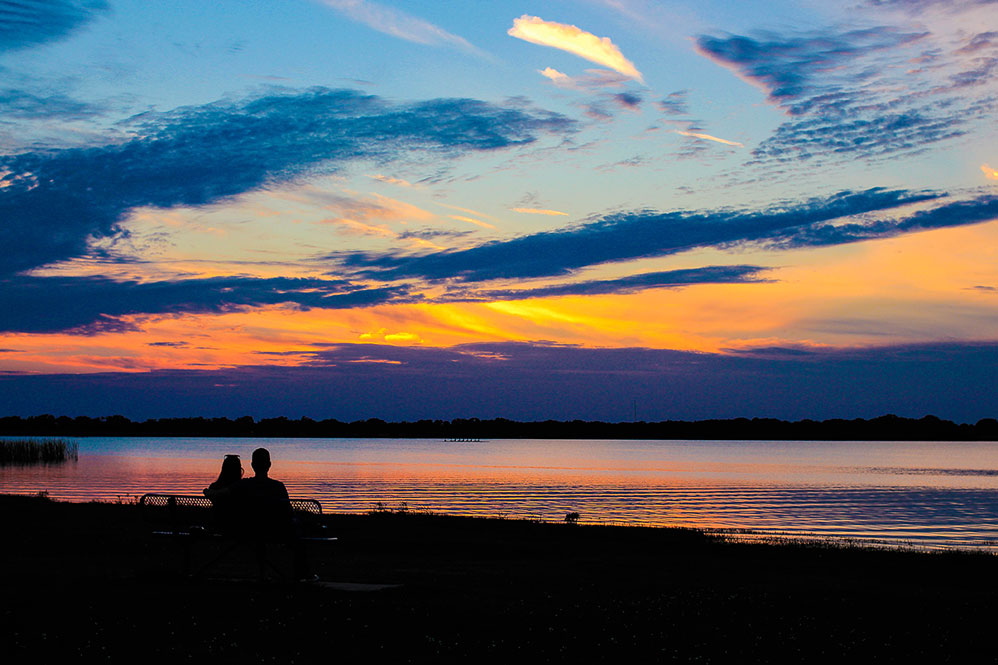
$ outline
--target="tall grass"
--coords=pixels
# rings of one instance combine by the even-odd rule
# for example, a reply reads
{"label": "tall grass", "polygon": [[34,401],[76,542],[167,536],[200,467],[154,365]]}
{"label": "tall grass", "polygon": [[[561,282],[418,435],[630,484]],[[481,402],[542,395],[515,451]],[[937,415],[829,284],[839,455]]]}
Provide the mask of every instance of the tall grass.
{"label": "tall grass", "polygon": [[74,441],[63,439],[49,439],[45,440],[25,439],[13,439],[9,440],[0,440],[0,466],[7,465],[52,464],[78,460],[78,444]]}

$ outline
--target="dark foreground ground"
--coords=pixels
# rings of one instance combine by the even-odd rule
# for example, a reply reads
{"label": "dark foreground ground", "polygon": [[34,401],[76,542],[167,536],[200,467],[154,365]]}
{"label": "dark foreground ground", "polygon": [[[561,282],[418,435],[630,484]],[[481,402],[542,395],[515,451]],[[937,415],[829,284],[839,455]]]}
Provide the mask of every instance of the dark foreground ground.
{"label": "dark foreground ground", "polygon": [[[739,662],[853,660],[861,662],[996,660],[998,653],[995,631],[997,558],[979,553],[928,554],[815,546],[722,543],[689,530],[549,524],[520,521],[415,515],[328,516],[329,529],[341,539],[333,549],[313,548],[313,563],[324,581],[402,585],[378,591],[349,591],[319,586],[255,581],[252,556],[236,557],[212,572],[213,578],[189,580],[180,574],[179,548],[169,540],[150,536],[133,505],[71,504],[0,495],[3,541],[0,570],[0,658],[5,662],[58,663],[85,659],[126,663],[567,662]],[[206,543],[194,556],[208,556],[214,544]]]}

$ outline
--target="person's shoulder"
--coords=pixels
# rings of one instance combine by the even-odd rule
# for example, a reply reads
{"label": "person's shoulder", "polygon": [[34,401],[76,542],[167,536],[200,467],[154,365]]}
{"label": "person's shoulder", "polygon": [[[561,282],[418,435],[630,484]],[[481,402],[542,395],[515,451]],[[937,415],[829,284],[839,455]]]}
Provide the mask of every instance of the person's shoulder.
{"label": "person's shoulder", "polygon": [[267,483],[269,487],[278,490],[282,490],[286,492],[286,487],[284,483],[275,479],[271,478],[267,478]]}

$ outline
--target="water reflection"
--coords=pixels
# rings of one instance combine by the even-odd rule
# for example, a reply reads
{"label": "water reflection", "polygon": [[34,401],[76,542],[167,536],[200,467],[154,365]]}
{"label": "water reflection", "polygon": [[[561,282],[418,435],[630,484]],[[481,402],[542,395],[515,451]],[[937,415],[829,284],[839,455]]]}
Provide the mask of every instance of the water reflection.
{"label": "water reflection", "polygon": [[73,500],[126,498],[148,492],[199,493],[217,474],[222,454],[239,452],[247,460],[252,449],[264,444],[274,455],[273,476],[285,482],[292,494],[318,498],[329,512],[365,512],[378,502],[453,514],[561,520],[567,512],[580,512],[583,522],[596,522],[756,530],[770,533],[880,539],[929,546],[992,547],[998,532],[998,447],[992,443],[746,442],[517,441],[458,444],[420,440],[81,439],[80,461],[60,466],[0,469],[0,491],[23,494],[47,491],[52,497]]}

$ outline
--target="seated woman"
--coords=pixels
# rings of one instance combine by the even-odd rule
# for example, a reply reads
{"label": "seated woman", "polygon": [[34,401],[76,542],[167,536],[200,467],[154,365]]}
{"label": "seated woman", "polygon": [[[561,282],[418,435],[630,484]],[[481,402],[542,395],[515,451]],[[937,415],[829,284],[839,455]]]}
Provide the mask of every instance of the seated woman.
{"label": "seated woman", "polygon": [[224,457],[218,478],[213,483],[203,490],[203,494],[211,500],[215,515],[216,527],[222,530],[230,530],[235,526],[237,517],[237,499],[234,493],[235,486],[242,479],[243,471],[239,455],[229,454]]}

